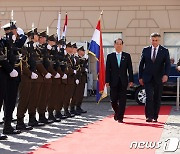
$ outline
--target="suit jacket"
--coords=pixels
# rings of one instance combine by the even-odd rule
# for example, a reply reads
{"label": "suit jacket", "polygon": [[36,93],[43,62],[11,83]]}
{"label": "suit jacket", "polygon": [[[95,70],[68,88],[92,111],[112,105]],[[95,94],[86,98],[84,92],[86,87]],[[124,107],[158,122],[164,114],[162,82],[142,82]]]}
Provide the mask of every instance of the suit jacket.
{"label": "suit jacket", "polygon": [[[122,52],[121,59],[120,67],[118,67],[117,57],[116,56],[116,52],[112,53],[107,56],[106,67],[106,83],[109,83],[110,85],[110,87],[116,87],[118,84],[119,80],[121,80],[122,85],[126,87],[127,87],[128,83],[128,81],[131,82],[133,82],[133,74],[132,63],[130,54],[126,53],[127,52]],[[128,75],[127,73],[128,71]]]}
{"label": "suit jacket", "polygon": [[159,44],[158,54],[157,52],[156,58],[154,64],[153,61],[151,59],[151,54],[152,46],[145,47],[142,52],[142,54],[139,66],[139,79],[143,79],[144,83],[151,81],[152,77],[156,82],[157,83],[161,83],[163,75],[169,75],[170,67],[170,63],[169,50],[164,47],[160,45]]}

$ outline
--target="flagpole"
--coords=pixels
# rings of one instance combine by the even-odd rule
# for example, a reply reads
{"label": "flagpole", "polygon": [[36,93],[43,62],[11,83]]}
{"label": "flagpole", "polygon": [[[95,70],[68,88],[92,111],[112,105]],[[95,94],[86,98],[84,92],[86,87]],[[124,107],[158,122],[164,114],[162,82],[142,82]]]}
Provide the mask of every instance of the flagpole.
{"label": "flagpole", "polygon": [[101,18],[103,14],[103,9],[100,14],[99,20],[101,20]]}

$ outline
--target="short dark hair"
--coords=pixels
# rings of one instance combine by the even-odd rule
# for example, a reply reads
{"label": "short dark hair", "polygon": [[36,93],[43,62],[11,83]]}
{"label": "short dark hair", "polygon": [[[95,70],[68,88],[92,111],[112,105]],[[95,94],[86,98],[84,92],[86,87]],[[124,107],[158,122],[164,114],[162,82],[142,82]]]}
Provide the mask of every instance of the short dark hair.
{"label": "short dark hair", "polygon": [[162,36],[158,33],[152,33],[150,36],[150,38],[155,37],[160,37]]}
{"label": "short dark hair", "polygon": [[123,39],[119,38],[118,38],[114,40],[114,43],[115,45],[117,40],[121,40],[123,45],[124,42]]}

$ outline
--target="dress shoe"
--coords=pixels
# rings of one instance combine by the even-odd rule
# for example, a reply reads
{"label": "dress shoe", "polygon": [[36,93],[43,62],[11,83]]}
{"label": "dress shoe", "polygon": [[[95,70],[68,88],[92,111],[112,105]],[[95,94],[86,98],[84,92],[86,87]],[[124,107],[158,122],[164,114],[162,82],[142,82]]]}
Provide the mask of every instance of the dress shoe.
{"label": "dress shoe", "polygon": [[76,107],[76,111],[80,113],[86,113],[88,112],[84,110],[80,107]]}
{"label": "dress shoe", "polygon": [[60,111],[56,111],[55,118],[58,119],[56,118],[62,119],[66,119],[68,117],[63,115],[62,115]]}
{"label": "dress shoe", "polygon": [[114,120],[117,121],[118,119],[117,115],[115,113],[114,115]]}
{"label": "dress shoe", "polygon": [[55,121],[51,119],[47,119],[45,116],[45,114],[40,114],[39,117],[39,122],[41,123],[50,124],[54,122]]}
{"label": "dress shoe", "polygon": [[49,115],[48,120],[52,120],[54,122],[61,122],[61,119],[57,117],[57,119],[54,115],[53,112],[49,112]]}
{"label": "dress shoe", "polygon": [[22,132],[19,130],[17,130],[12,127],[8,127],[10,128],[4,128],[3,130],[3,134],[20,134]]}
{"label": "dress shoe", "polygon": [[122,119],[120,119],[119,118],[118,123],[124,123]]}
{"label": "dress shoe", "polygon": [[147,122],[152,122],[152,119],[151,118],[147,118],[146,121]]}
{"label": "dress shoe", "polygon": [[153,122],[158,122],[157,119],[153,119]]}
{"label": "dress shoe", "polygon": [[32,130],[34,128],[31,126],[29,126],[23,123],[21,124],[17,124],[16,127],[17,130]]}
{"label": "dress shoe", "polygon": [[28,125],[34,127],[35,127],[38,126],[36,127],[41,126],[45,126],[45,123],[41,123],[37,121],[35,117],[30,117],[29,120]]}
{"label": "dress shoe", "polygon": [[75,116],[75,114],[72,114],[67,110],[64,111],[64,116],[68,117],[66,118],[71,118]]}
{"label": "dress shoe", "polygon": [[0,134],[0,140],[6,140],[8,137],[6,135],[2,134]]}

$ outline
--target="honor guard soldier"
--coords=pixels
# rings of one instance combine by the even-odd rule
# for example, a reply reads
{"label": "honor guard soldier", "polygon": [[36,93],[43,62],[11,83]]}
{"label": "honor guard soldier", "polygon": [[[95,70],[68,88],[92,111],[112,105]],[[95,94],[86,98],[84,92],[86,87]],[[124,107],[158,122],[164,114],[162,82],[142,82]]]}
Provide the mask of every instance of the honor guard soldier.
{"label": "honor guard soldier", "polygon": [[53,47],[56,43],[56,39],[55,41],[54,35],[52,35],[48,37],[48,43],[44,42],[42,43],[44,44],[39,45],[40,53],[41,51],[41,56],[43,60],[43,65],[47,72],[48,72],[46,76],[44,77],[42,85],[40,92],[39,98],[37,112],[38,110],[39,116],[39,121],[44,123],[46,124],[53,123],[55,119],[47,119],[45,115],[46,110],[48,105],[48,101],[50,94],[51,87],[52,83],[52,79],[55,75],[56,77],[58,76],[60,77],[59,73],[58,73],[54,70],[52,65],[51,62],[50,50],[52,49],[52,45]]}
{"label": "honor guard soldier", "polygon": [[[4,45],[2,39],[0,41],[0,111],[4,101],[4,105],[6,104],[7,100],[7,77],[9,74],[10,73],[11,73],[13,69],[10,65],[7,60],[7,56],[4,49]],[[3,134],[0,133],[0,140],[4,140],[7,139],[7,136]]]}
{"label": "honor guard soldier", "polygon": [[75,76],[77,72],[77,70],[75,68],[75,64],[73,52],[72,46],[70,41],[67,45],[66,43],[66,48],[67,56],[66,54],[67,64],[67,71],[68,69],[67,78],[67,83],[65,87],[65,94],[63,102],[64,112],[64,116],[69,117],[67,118],[71,117],[74,117],[75,115],[70,113],[68,109],[70,104],[70,102],[73,96],[75,88]]}
{"label": "honor guard soldier", "polygon": [[[65,93],[64,92],[64,84],[62,84],[62,80],[61,80],[64,75],[63,71],[62,71],[60,66],[62,61],[60,62],[61,54],[59,49],[56,43],[56,40],[52,38],[51,40],[48,40],[48,44],[50,44],[52,48],[51,47],[50,54],[52,56],[52,60],[53,68],[57,73],[56,74],[52,79],[52,83],[50,92],[50,96],[48,100],[48,105],[49,119],[50,119],[56,122],[60,122],[62,117],[61,115],[57,115],[56,113],[55,117],[53,111],[56,110],[60,111],[63,105],[62,98],[63,98]],[[51,42],[52,41],[54,42]]]}
{"label": "honor guard soldier", "polygon": [[76,70],[77,71],[75,75],[75,88],[72,99],[70,105],[70,112],[71,114],[80,115],[80,113],[76,112],[75,109],[75,103],[77,99],[77,95],[76,94],[78,93],[77,88],[79,84],[80,80],[81,73],[80,70],[80,63],[77,51],[77,47],[75,42],[72,46],[74,58],[74,67]]}
{"label": "honor guard soldier", "polygon": [[64,39],[60,39],[62,40],[57,41],[58,58],[59,60],[58,64],[54,65],[55,70],[57,69],[58,72],[61,76],[61,80],[58,86],[58,93],[57,97],[58,96],[55,108],[56,114],[55,112],[55,117],[57,118],[64,119],[68,117],[64,115],[62,115],[61,111],[63,107],[63,101],[66,94],[64,88],[65,90],[65,87],[67,83],[67,74],[68,72],[66,63],[67,61],[66,54],[67,54],[64,48],[66,45],[66,43]]}
{"label": "honor guard soldier", "polygon": [[[20,49],[23,45],[25,43],[26,37],[23,35],[20,36],[17,32],[17,28],[15,24],[15,22],[11,21],[11,22],[4,26],[3,29],[4,27],[6,37],[4,39],[4,43],[5,49],[7,53],[7,59],[9,63],[13,69],[12,73],[9,74],[11,75],[7,77],[7,101],[5,105],[4,106],[5,115],[4,120],[4,126],[3,133],[8,134],[17,134],[21,133],[20,131],[15,129],[11,126],[12,116],[16,103],[18,88],[21,78],[21,62],[20,58],[21,56]],[[6,28],[9,27],[10,27],[10,29]]]}
{"label": "honor guard soldier", "polygon": [[28,104],[28,108],[29,120],[28,125],[34,127],[39,126],[43,126],[46,124],[38,122],[36,118],[36,111],[38,104],[38,100],[40,92],[40,90],[43,80],[44,76],[48,73],[44,67],[42,63],[42,62],[39,51],[37,46],[39,43],[38,44],[39,39],[39,35],[37,31],[37,28],[35,28],[28,32],[27,34],[29,38],[29,43],[28,41],[26,47],[27,45],[28,57],[28,63],[30,71],[34,74],[31,78],[31,87],[29,100]]}
{"label": "honor guard soldier", "polygon": [[[88,64],[88,60],[86,56],[85,58],[85,51],[83,46],[79,48],[78,47],[77,51],[80,63],[79,66],[80,73],[80,77],[78,78],[79,80],[79,84],[76,85],[76,89],[73,96],[71,103],[71,109],[74,109],[72,110],[70,111],[73,112],[77,115],[80,115],[82,113],[87,113],[87,111],[83,110],[81,107],[83,99],[84,94],[85,84],[87,81]],[[75,108],[76,106],[76,110]]]}

